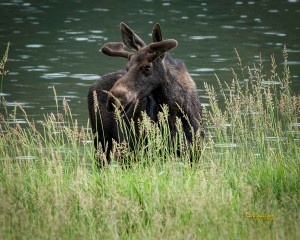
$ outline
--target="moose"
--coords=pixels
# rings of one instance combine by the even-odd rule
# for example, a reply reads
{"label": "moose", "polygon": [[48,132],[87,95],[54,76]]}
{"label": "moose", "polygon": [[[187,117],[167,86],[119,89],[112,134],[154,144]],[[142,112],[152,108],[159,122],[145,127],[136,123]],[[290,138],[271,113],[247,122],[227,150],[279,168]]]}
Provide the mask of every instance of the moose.
{"label": "moose", "polygon": [[[103,76],[95,84],[90,87],[88,94],[88,104],[89,116],[94,137],[94,145],[96,150],[100,147],[105,148],[107,163],[110,163],[110,154],[113,145],[113,141],[122,142],[122,136],[118,131],[118,124],[114,113],[118,109],[124,113],[128,119],[136,123],[144,111],[154,123],[158,121],[158,114],[161,110],[163,106],[167,106],[169,111],[168,121],[171,137],[175,136],[177,130],[176,125],[176,119],[180,119],[182,123],[182,127],[187,143],[191,142],[195,133],[199,135],[201,139],[204,137],[204,131],[202,125],[202,109],[197,92],[196,85],[187,70],[185,66],[180,60],[172,58],[168,52],[177,46],[178,42],[173,39],[169,39],[163,40],[161,29],[159,24],[155,24],[152,31],[152,43],[147,44],[123,22],[120,26],[123,42],[110,42],[103,45],[101,52],[109,56],[116,57],[122,57],[127,59],[126,70],[120,70]],[[134,52],[130,52],[124,49],[124,44]]]}

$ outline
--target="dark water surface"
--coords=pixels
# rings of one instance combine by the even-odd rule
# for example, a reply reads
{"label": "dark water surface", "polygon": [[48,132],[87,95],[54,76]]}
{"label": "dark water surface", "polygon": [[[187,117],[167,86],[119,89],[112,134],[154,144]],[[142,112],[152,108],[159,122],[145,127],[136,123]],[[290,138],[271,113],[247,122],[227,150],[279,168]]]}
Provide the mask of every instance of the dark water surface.
{"label": "dark water surface", "polygon": [[5,95],[8,105],[12,106],[17,102],[21,104],[31,118],[41,119],[44,113],[56,111],[53,89],[55,87],[60,104],[65,97],[69,103],[73,113],[78,117],[80,124],[86,125],[88,115],[87,110],[86,97],[89,86],[103,74],[125,67],[125,59],[107,57],[98,51],[103,44],[109,41],[121,41],[119,23],[123,21],[133,29],[147,42],[151,41],[150,35],[153,25],[158,21],[161,25],[164,38],[176,38],[180,45],[172,51],[173,56],[183,60],[197,84],[202,102],[207,103],[203,90],[203,82],[209,82],[216,85],[215,72],[223,82],[232,80],[231,67],[237,68],[234,48],[236,48],[245,64],[252,63],[259,60],[260,52],[265,62],[265,72],[270,70],[270,54],[275,53],[279,68],[282,62],[282,50],[284,45],[288,47],[289,61],[293,82],[292,89],[299,94],[300,86],[300,4],[298,0],[226,1],[210,1],[206,0],[192,1],[164,1],[146,0],[142,1],[72,0],[61,1],[57,0],[0,0],[0,54],[4,53],[8,40],[11,44],[7,66],[10,72],[4,79],[2,95]]}

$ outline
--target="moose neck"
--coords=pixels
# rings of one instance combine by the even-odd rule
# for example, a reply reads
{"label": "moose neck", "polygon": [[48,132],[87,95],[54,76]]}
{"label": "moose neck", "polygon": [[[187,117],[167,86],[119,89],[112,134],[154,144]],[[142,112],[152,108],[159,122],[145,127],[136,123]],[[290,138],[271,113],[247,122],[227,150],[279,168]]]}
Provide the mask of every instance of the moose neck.
{"label": "moose neck", "polygon": [[[169,110],[170,118],[175,118],[175,116],[181,117],[184,113],[189,119],[189,121],[194,122],[196,118],[198,120],[201,113],[201,109],[198,97],[196,85],[195,84],[184,65],[181,61],[174,59],[167,55],[163,61],[164,70],[162,74],[163,84],[157,89],[153,93],[158,102],[158,104],[162,105],[164,104],[168,105]],[[194,116],[196,112],[197,116]]]}

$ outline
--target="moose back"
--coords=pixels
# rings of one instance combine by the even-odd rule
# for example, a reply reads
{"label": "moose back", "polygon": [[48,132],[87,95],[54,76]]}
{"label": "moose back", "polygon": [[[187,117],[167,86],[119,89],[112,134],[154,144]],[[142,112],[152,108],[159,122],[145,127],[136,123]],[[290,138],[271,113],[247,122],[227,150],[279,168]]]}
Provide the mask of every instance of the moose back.
{"label": "moose back", "polygon": [[[136,124],[143,111],[155,122],[157,121],[157,116],[162,106],[167,105],[169,110],[168,122],[171,135],[174,137],[176,133],[176,117],[181,120],[187,144],[192,141],[195,133],[204,138],[204,131],[202,127],[202,110],[195,83],[189,74],[185,66],[180,60],[172,58],[168,52],[179,44],[173,39],[169,39],[163,40],[160,25],[156,24],[152,31],[152,43],[147,44],[125,24],[121,22],[120,26],[123,42],[114,42],[106,43],[101,49],[102,53],[114,57],[122,57],[127,59],[126,70],[122,70],[102,76],[89,90],[88,95],[88,107],[90,120],[94,137],[94,145],[97,151],[100,147],[106,154],[106,162],[110,163],[110,153],[112,149],[113,141],[122,142],[122,136],[118,131],[118,124],[114,112],[116,109],[120,109],[127,117],[128,121],[133,120]],[[133,51],[130,52],[124,49],[124,44]],[[103,160],[100,159],[100,164],[104,164]]]}

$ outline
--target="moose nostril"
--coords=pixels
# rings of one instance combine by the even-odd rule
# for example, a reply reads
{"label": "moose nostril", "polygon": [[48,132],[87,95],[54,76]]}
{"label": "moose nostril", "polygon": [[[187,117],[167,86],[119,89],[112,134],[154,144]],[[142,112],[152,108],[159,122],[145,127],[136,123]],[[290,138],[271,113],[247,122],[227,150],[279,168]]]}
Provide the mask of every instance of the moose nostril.
{"label": "moose nostril", "polygon": [[119,101],[113,96],[108,96],[107,103],[107,109],[109,112],[113,112],[115,109],[116,108],[118,109],[120,104],[118,104]]}
{"label": "moose nostril", "polygon": [[114,106],[112,102],[113,101],[108,101],[107,104],[107,111],[109,112],[113,112],[114,110]]}

